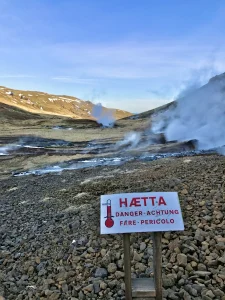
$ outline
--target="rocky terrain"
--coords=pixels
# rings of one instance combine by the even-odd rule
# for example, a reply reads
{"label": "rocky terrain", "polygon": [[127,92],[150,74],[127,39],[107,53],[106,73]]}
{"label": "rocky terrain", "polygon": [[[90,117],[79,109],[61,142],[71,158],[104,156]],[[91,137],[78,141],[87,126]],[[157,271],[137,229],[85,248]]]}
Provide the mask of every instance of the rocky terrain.
{"label": "rocky terrain", "polygon": [[[150,162],[132,162],[119,166],[107,166],[71,171],[65,171],[59,174],[48,174],[40,176],[10,177],[1,181],[0,235],[1,239],[0,264],[0,294],[8,299],[124,299],[124,280],[122,235],[103,236],[99,234],[99,198],[101,194],[125,192],[148,191],[178,191],[182,208],[185,226],[185,232],[167,232],[163,234],[163,273],[164,299],[224,299],[225,263],[225,222],[223,216],[225,207],[224,196],[225,160],[223,156],[210,155],[179,158],[171,158]],[[153,276],[152,248],[151,234],[131,234],[132,277],[146,277]]]}
{"label": "rocky terrain", "polygon": [[[104,194],[132,192],[159,191],[178,191],[184,220],[185,232],[164,232],[162,237],[163,281],[163,299],[183,300],[195,300],[225,299],[225,222],[224,218],[225,204],[225,157],[219,154],[213,149],[206,151],[196,151],[198,141],[192,140],[167,142],[163,134],[154,134],[149,131],[152,115],[177,104],[173,103],[160,109],[133,116],[117,121],[113,128],[103,128],[93,120],[75,119],[54,115],[34,114],[6,104],[1,104],[0,161],[0,299],[34,300],[55,299],[67,300],[98,299],[125,300],[125,294],[122,235],[100,235],[100,196]],[[151,232],[131,234],[132,277],[154,277]],[[216,77],[213,82],[219,82]]]}

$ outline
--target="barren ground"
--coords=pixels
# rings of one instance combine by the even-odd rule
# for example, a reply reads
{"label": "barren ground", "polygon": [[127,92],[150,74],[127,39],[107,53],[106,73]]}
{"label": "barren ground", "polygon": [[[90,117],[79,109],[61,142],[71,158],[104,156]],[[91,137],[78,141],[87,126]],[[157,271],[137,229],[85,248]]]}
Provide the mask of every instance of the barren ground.
{"label": "barren ground", "polygon": [[[181,203],[185,225],[185,232],[164,233],[163,238],[163,255],[164,299],[224,299],[225,263],[224,253],[225,247],[225,222],[223,216],[225,208],[224,198],[225,158],[216,154],[176,158],[172,157],[153,161],[135,160],[118,165],[92,167],[37,176],[33,175],[16,177],[12,176],[12,172],[32,169],[59,162],[82,158],[102,156],[101,153],[82,153],[81,149],[86,149],[87,142],[95,140],[98,144],[105,143],[114,143],[122,138],[125,133],[145,127],[149,122],[144,118],[140,120],[124,120],[118,122],[118,127],[111,129],[102,129],[89,123],[71,123],[72,130],[55,130],[51,127],[57,125],[51,120],[38,124],[33,121],[5,126],[0,133],[0,147],[14,143],[30,135],[50,139],[58,139],[78,143],[71,146],[51,147],[39,153],[35,149],[27,153],[20,149],[7,156],[0,156],[1,164],[0,169],[1,173],[0,182],[1,191],[0,204],[0,296],[11,299],[124,299],[123,249],[121,236],[99,236],[99,197],[103,194],[126,192],[163,191],[178,191]],[[152,275],[152,242],[149,234],[132,234],[132,276],[148,277]],[[69,149],[72,153],[65,153]]]}

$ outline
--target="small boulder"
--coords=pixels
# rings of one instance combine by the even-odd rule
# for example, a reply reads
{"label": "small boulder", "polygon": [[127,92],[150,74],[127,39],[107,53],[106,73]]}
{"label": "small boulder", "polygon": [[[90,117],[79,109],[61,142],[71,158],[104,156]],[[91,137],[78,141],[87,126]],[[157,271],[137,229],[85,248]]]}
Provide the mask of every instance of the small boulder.
{"label": "small boulder", "polygon": [[178,265],[182,267],[186,267],[187,263],[187,256],[185,254],[181,253],[177,255],[177,259]]}
{"label": "small boulder", "polygon": [[107,277],[108,273],[108,271],[104,268],[97,268],[94,275],[97,279],[97,277],[103,278]]}

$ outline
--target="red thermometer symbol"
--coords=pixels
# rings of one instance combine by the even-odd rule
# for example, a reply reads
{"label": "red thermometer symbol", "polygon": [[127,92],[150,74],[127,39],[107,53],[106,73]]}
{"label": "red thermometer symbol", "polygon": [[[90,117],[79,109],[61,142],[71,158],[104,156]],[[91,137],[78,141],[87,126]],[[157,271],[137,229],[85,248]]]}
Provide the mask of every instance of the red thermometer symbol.
{"label": "red thermometer symbol", "polygon": [[106,227],[111,228],[114,224],[114,220],[112,219],[113,217],[111,213],[111,201],[112,200],[108,199],[106,204],[104,205],[107,205],[107,216],[104,218],[106,218],[105,225]]}

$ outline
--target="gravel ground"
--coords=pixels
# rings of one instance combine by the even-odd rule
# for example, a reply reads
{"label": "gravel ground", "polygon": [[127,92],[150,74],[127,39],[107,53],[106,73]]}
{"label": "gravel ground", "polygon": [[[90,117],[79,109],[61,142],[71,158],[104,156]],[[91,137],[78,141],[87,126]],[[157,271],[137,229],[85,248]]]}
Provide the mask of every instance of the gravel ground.
{"label": "gravel ground", "polygon": [[[178,191],[181,203],[185,225],[185,232],[167,232],[163,234],[163,273],[164,299],[205,299],[225,299],[225,224],[224,215],[225,205],[224,198],[225,160],[224,156],[211,155],[191,157],[163,159],[151,162],[137,162],[127,163],[121,166],[100,167],[64,172],[58,175],[48,174],[40,176],[10,177],[1,179],[0,212],[0,299],[65,299],[125,299],[124,288],[122,235],[99,235],[99,201],[100,195],[109,193],[155,191]],[[150,233],[131,235],[132,277],[153,277],[152,252],[152,242]]]}

